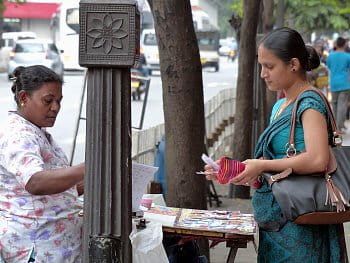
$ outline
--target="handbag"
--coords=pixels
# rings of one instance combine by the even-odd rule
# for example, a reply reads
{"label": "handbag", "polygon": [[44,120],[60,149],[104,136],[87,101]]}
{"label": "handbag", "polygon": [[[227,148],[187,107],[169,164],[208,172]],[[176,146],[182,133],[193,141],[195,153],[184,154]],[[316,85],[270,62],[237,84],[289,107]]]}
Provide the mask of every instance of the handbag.
{"label": "handbag", "polygon": [[[350,178],[349,174],[350,166],[350,146],[341,146],[342,141],[341,137],[337,132],[336,122],[328,101],[324,95],[318,89],[310,89],[320,95],[324,102],[331,122],[333,139],[330,145],[330,159],[326,171],[322,173],[303,175],[295,174],[290,168],[278,174],[264,173],[262,175],[267,181],[271,187],[273,194],[281,208],[282,216],[286,219],[297,224],[336,224],[350,221],[350,212],[349,208],[350,194]],[[290,132],[286,154],[289,159],[296,155],[296,150],[294,144],[294,139],[297,111],[300,94],[294,105],[292,113]]]}

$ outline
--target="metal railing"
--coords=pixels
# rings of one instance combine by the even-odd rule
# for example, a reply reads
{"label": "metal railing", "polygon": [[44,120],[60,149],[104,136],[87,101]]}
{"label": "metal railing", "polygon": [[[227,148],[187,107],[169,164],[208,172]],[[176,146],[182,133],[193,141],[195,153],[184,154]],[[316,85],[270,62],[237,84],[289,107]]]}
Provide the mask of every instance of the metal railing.
{"label": "metal railing", "polygon": [[[206,139],[206,144],[208,149],[208,153],[212,158],[216,159],[223,155],[227,155],[232,153],[233,136],[235,103],[235,89],[230,88],[221,91],[215,96],[207,102],[205,104],[205,109]],[[164,124],[162,124],[141,131],[133,130],[132,133],[132,159],[138,162],[151,165],[154,165],[155,158],[157,151],[157,146],[164,134]]]}
{"label": "metal railing", "polygon": [[[218,159],[221,155],[231,155],[232,153],[234,120],[235,102],[235,89],[230,88],[221,91],[211,99],[205,103],[205,117],[206,139],[205,137],[208,153],[208,155],[214,159]],[[143,130],[132,129],[132,144],[131,153],[132,159],[140,163],[151,165],[154,165],[155,159],[157,152],[157,146],[165,132],[163,123],[153,127]],[[75,133],[73,146],[70,161],[72,165],[73,162],[75,150],[76,139],[78,132],[80,120],[85,120],[86,118],[82,117],[82,105],[85,94],[85,89],[83,89],[79,114],[78,124]]]}

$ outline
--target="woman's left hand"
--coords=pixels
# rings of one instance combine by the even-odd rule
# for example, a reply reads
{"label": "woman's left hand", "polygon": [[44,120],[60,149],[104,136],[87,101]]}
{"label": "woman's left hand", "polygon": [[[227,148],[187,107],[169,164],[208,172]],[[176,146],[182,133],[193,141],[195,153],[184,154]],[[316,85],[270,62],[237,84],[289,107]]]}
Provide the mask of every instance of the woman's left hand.
{"label": "woman's left hand", "polygon": [[244,185],[246,186],[254,184],[258,179],[258,176],[264,171],[262,165],[262,160],[256,159],[248,159],[243,162],[245,165],[245,170],[242,172],[237,176],[230,180],[230,183],[232,183],[236,185]]}
{"label": "woman's left hand", "polygon": [[84,194],[84,180],[82,180],[76,184],[77,190],[79,196],[83,194]]}

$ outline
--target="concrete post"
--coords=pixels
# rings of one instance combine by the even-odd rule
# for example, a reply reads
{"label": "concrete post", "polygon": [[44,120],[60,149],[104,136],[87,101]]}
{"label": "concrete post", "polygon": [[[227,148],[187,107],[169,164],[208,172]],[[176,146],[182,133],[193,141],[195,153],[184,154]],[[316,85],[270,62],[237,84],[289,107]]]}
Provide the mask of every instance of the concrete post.
{"label": "concrete post", "polygon": [[80,0],[80,17],[79,64],[88,68],[87,96],[86,168],[84,204],[83,252],[84,262],[103,262],[107,263],[118,262],[132,262],[131,249],[129,234],[131,229],[131,104],[130,69],[138,58],[139,42],[139,21],[140,17],[135,0]]}

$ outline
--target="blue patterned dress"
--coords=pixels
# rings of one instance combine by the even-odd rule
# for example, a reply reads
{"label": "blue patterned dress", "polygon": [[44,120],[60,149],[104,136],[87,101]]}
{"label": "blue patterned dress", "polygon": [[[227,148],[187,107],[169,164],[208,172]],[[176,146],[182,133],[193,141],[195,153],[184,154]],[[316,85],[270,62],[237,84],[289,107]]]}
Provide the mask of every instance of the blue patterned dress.
{"label": "blue patterned dress", "polygon": [[[299,263],[324,263],[329,262],[333,263],[348,262],[346,252],[344,236],[343,225],[297,225],[288,221],[286,223],[281,215],[281,209],[273,195],[271,187],[264,181],[262,187],[256,190],[252,200],[254,210],[255,218],[259,225],[259,240],[258,263],[292,262]],[[281,99],[274,106],[271,117],[270,124],[260,137],[255,152],[255,158],[264,157],[268,159],[279,159],[285,156],[285,146],[288,141],[289,135],[291,115],[294,104],[289,105],[276,119],[275,116],[278,109],[285,99]],[[304,136],[301,120],[301,116],[304,111],[311,108],[316,110],[323,114],[327,120],[329,132],[331,136],[331,128],[325,105],[320,96],[314,92],[308,91],[301,95],[297,113],[297,118],[295,136],[295,143],[297,151],[301,151],[305,150]]]}

